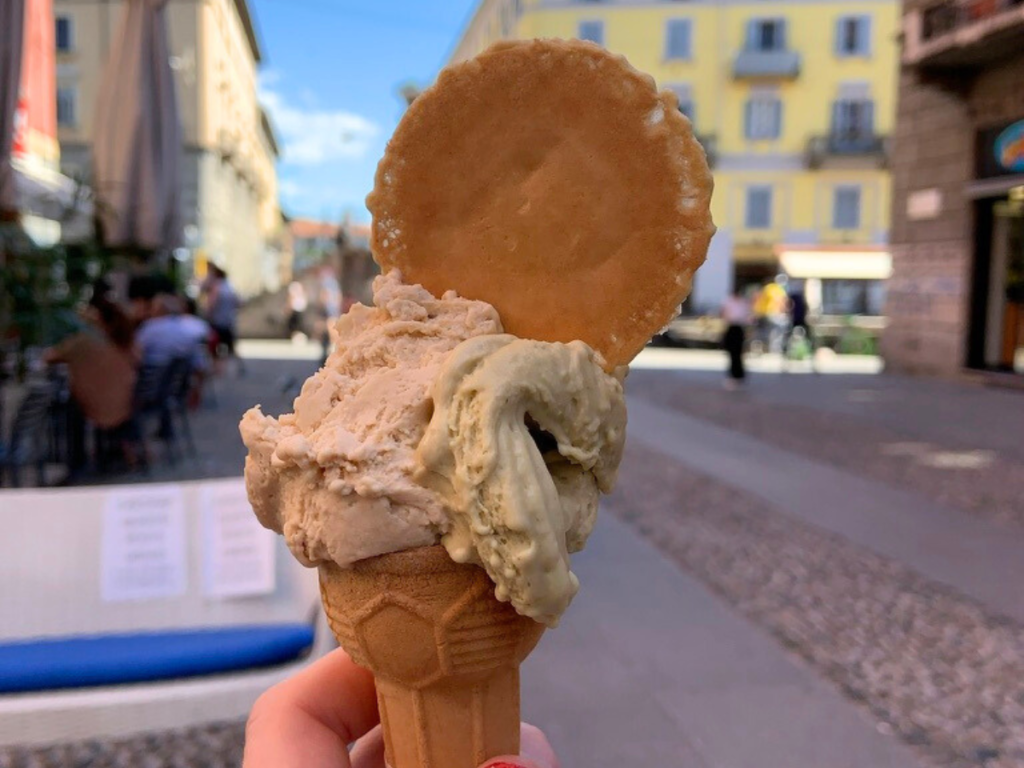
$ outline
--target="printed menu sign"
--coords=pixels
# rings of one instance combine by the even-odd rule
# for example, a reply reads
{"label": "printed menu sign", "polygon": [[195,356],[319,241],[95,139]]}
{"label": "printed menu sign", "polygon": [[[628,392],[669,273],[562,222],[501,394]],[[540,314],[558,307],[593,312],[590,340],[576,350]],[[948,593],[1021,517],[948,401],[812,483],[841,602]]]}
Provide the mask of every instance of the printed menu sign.
{"label": "printed menu sign", "polygon": [[183,497],[180,489],[172,486],[142,486],[134,489],[120,489],[107,494],[103,516],[101,586],[102,600],[110,602],[164,598],[183,594],[187,586],[187,560],[186,527]]}
{"label": "printed menu sign", "polygon": [[199,501],[203,524],[204,593],[210,597],[227,598],[270,594],[275,590],[275,535],[260,525],[254,516],[242,481],[205,486],[200,490]]}

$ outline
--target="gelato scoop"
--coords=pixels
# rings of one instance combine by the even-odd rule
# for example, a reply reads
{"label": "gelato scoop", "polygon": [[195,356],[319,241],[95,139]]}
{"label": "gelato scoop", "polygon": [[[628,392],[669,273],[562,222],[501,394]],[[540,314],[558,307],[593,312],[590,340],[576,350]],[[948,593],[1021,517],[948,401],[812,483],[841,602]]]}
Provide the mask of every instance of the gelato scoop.
{"label": "gelato scoop", "polygon": [[343,567],[373,556],[442,542],[455,561],[480,563],[495,582],[495,595],[523,614],[554,626],[579,586],[569,567],[569,553],[581,549],[594,524],[599,494],[613,485],[625,435],[625,408],[620,380],[604,372],[602,357],[581,341],[565,344],[525,340],[504,334],[497,312],[487,303],[464,299],[449,291],[438,299],[420,286],[403,284],[396,270],[374,282],[374,308],[357,305],[336,323],[336,347],[324,367],[307,380],[290,413],[274,419],[253,407],[241,421],[242,438],[249,451],[245,472],[250,502],[262,525],[284,534],[291,551],[307,566],[331,562]]}
{"label": "gelato scoop", "polygon": [[582,341],[565,344],[519,339],[510,335],[489,335],[466,340],[449,356],[433,388],[435,412],[416,456],[425,470],[418,475],[447,499],[452,525],[441,541],[455,561],[481,563],[496,585],[496,597],[539,622],[554,626],[579,587],[569,567],[569,553],[582,549],[595,523],[599,494],[612,490],[625,438],[626,413],[621,382],[603,371],[601,357]]}

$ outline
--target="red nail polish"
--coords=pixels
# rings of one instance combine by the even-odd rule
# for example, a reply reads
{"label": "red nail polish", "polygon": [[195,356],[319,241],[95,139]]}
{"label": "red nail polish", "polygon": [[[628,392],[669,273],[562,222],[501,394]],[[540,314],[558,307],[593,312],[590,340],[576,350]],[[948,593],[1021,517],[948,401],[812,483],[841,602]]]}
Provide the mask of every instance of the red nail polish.
{"label": "red nail polish", "polygon": [[502,761],[488,764],[486,768],[521,768],[521,766],[511,763]]}

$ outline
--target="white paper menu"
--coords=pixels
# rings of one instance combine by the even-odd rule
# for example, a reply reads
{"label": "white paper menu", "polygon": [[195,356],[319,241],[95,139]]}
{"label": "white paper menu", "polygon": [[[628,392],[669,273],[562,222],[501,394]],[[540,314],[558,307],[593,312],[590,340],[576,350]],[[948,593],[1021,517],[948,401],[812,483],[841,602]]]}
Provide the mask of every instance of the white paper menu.
{"label": "white paper menu", "polygon": [[104,505],[101,554],[101,595],[103,600],[110,602],[157,599],[182,595],[187,589],[187,543],[184,501],[181,489],[175,486],[141,485],[136,487],[113,490],[107,494]]}
{"label": "white paper menu", "polygon": [[275,588],[275,565],[276,535],[258,523],[250,506],[243,481],[239,480],[206,486],[200,489],[198,501],[202,521],[204,592],[207,596],[217,598],[231,598],[271,594]]}

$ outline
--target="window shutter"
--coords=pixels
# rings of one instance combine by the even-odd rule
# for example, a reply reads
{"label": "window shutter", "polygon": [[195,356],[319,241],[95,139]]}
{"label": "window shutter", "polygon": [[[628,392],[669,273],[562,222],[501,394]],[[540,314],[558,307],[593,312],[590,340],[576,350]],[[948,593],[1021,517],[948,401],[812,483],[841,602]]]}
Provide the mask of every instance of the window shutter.
{"label": "window shutter", "polygon": [[757,19],[752,19],[747,21],[746,28],[747,28],[746,37],[746,49],[751,51],[760,49],[758,36],[759,22]]}
{"label": "window shutter", "polygon": [[834,52],[837,56],[841,56],[845,55],[844,44],[844,27],[845,17],[839,16],[836,21],[834,33],[835,34],[834,45]]}
{"label": "window shutter", "polygon": [[781,136],[782,124],[782,111],[783,107],[781,99],[776,99],[773,103],[773,119],[772,138],[778,138]]}
{"label": "window shutter", "polygon": [[748,99],[745,104],[744,109],[744,132],[745,138],[749,139],[753,138],[753,117],[754,105],[752,100]]}
{"label": "window shutter", "polygon": [[685,58],[691,58],[691,38],[692,22],[689,20],[680,21],[682,40],[682,56]]}
{"label": "window shutter", "polygon": [[785,19],[776,19],[777,29],[776,50],[787,50],[787,24]]}
{"label": "window shutter", "polygon": [[837,100],[832,103],[831,134],[834,135],[839,135],[841,131],[842,121],[842,101]]}
{"label": "window shutter", "polygon": [[863,103],[863,115],[862,122],[864,132],[869,136],[874,135],[874,101],[868,100]]}
{"label": "window shutter", "polygon": [[858,46],[858,53],[868,57],[871,53],[871,17],[866,15],[858,18],[858,36],[857,40]]}

